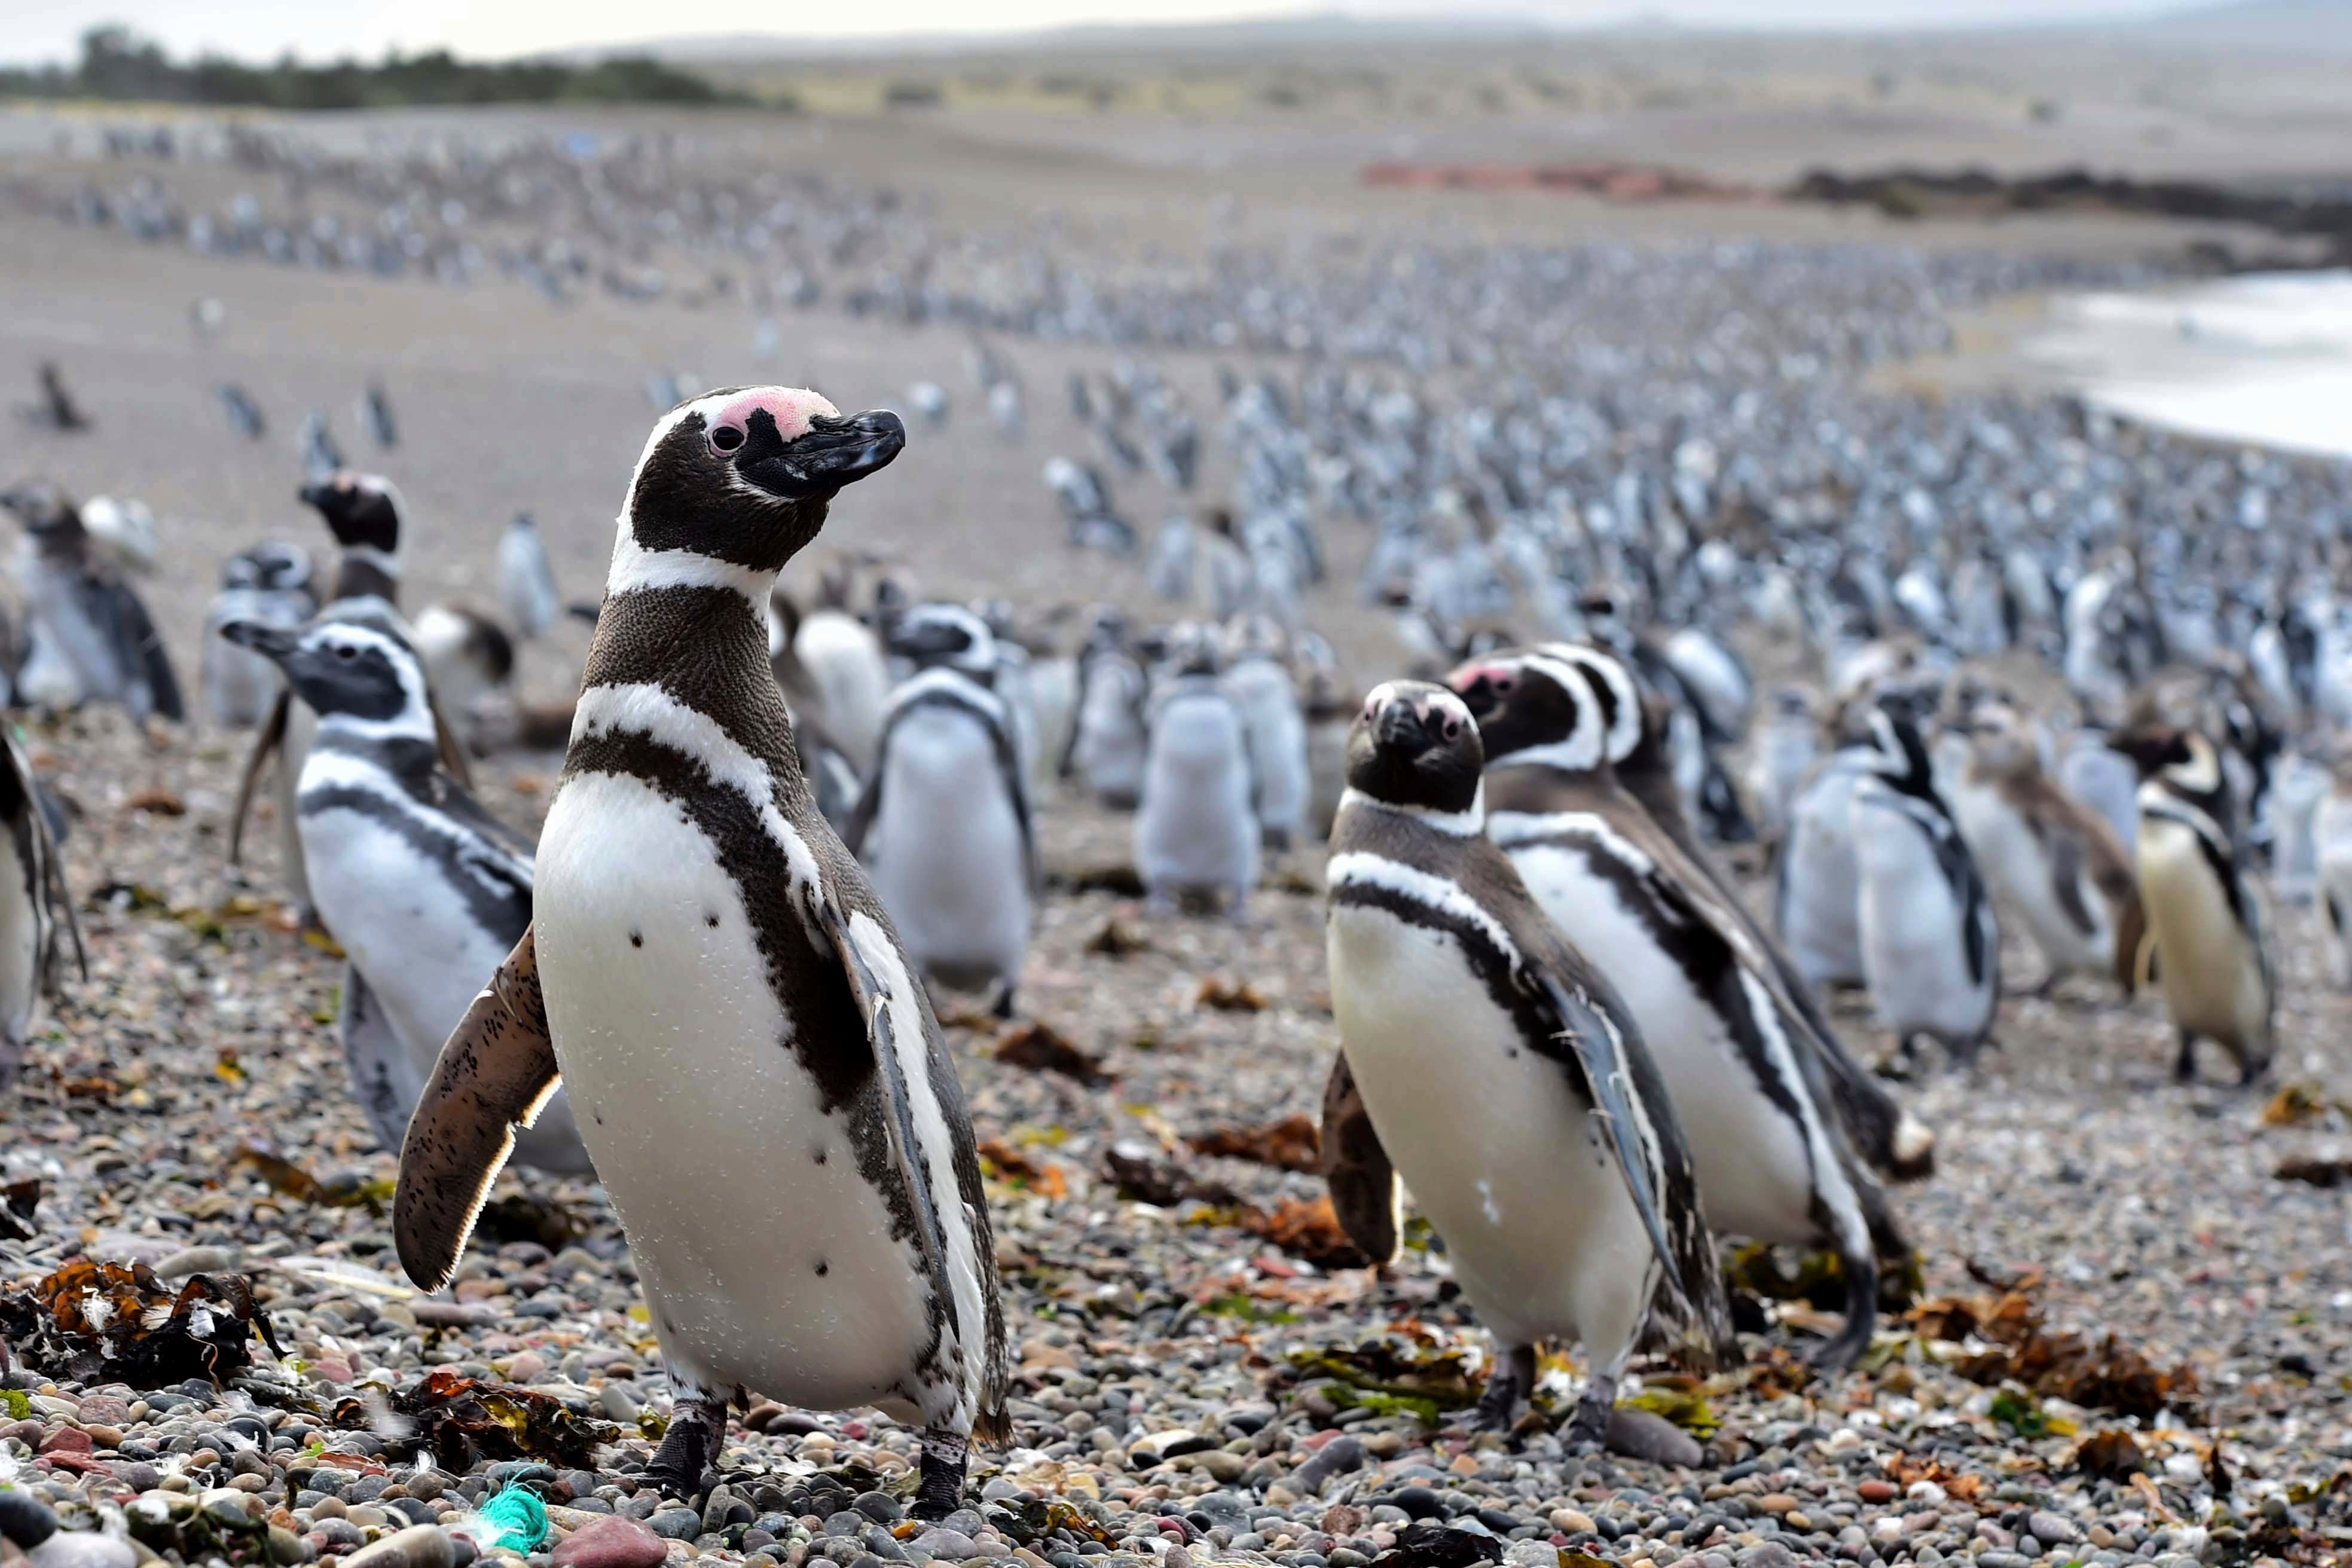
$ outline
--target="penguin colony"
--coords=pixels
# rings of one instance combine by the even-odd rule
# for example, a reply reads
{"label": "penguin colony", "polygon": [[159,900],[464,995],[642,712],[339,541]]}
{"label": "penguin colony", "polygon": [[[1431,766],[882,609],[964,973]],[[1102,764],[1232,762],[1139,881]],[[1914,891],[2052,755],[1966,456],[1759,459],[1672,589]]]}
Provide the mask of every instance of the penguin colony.
{"label": "penguin colony", "polygon": [[[302,424],[300,497],[330,533],[325,571],[298,542],[265,539],[226,561],[206,622],[196,722],[255,734],[236,821],[274,770],[289,901],[347,956],[341,1027],[355,1102],[402,1168],[393,1222],[400,1261],[424,1288],[447,1286],[501,1169],[594,1175],[625,1230],[677,1403],[646,1475],[678,1496],[705,1489],[733,1405],[876,1407],[921,1432],[919,1512],[938,1519],[961,1501],[971,1446],[1008,1437],[1008,1354],[981,1161],[932,989],[977,993],[1013,1019],[1045,879],[1039,825],[1057,796],[1133,815],[1133,873],[1148,906],[1246,921],[1263,875],[1321,846],[1334,1046],[1320,1153],[1336,1217],[1365,1255],[1394,1258],[1410,1194],[1494,1345],[1476,1425],[1507,1429],[1528,1402],[1544,1347],[1581,1347],[1573,1440],[1606,1442],[1621,1377],[1661,1343],[1700,1366],[1737,1361],[1717,1238],[1830,1251],[1845,1279],[1845,1321],[1812,1354],[1837,1372],[1870,1347],[1881,1275],[1911,1259],[1893,1188],[1932,1173],[1936,1142],[1831,1017],[1827,992],[1864,992],[1896,1075],[1976,1069],[2000,1040],[2003,929],[2024,937],[2038,990],[2095,1007],[2158,998],[2183,1081],[2209,1042],[2250,1082],[2277,1056],[2278,986],[2261,865],[2297,866],[2352,986],[2352,785],[2319,720],[2352,718],[2352,623],[2325,604],[2222,615],[2128,552],[2003,549],[1988,534],[1936,549],[1923,491],[1893,499],[1908,559],[1803,542],[1755,560],[1694,531],[1756,481],[1685,442],[1657,473],[1627,469],[1578,527],[1530,503],[1510,436],[1496,434],[1413,515],[1342,434],[1411,429],[1412,398],[1339,379],[1223,381],[1237,503],[1168,518],[1147,542],[1117,496],[1137,476],[1190,493],[1202,469],[1202,427],[1159,371],[1129,362],[1067,387],[1090,453],[1044,466],[1070,547],[1132,561],[1129,603],[1044,608],[925,598],[915,572],[824,532],[842,493],[886,470],[909,439],[900,419],[775,385],[672,394],[624,487],[609,567],[576,703],[521,722],[515,668],[567,612],[537,524],[519,515],[496,540],[497,604],[402,605],[404,502],[392,479],[352,467],[321,414]],[[18,708],[115,703],[141,720],[186,717],[173,664],[131,582],[156,559],[152,514],[33,483],[0,496],[25,535],[5,672]],[[62,819],[15,744],[0,774],[0,1077],[12,1071],[76,932],[56,860]],[[1356,696],[1307,599],[1328,578],[1321,501],[1377,525],[1360,591],[1392,614],[1405,674]],[[468,792],[467,760],[531,732],[565,755],[535,846]],[[982,407],[1009,439],[1030,417],[1011,361],[975,339]],[[1759,632],[1792,635],[1817,679],[1760,694],[1747,660]],[[2054,665],[2072,701],[2035,704],[1984,667],[2020,651]],[[1771,917],[1751,912],[1725,851],[1756,843],[1769,866]],[[792,1175],[720,1214],[694,1200],[754,1166]],[[392,403],[372,385],[357,411],[379,454],[398,448]],[[950,395],[926,382],[908,399],[926,431],[949,424]],[[249,395],[226,386],[221,402],[256,439],[268,426]]]}

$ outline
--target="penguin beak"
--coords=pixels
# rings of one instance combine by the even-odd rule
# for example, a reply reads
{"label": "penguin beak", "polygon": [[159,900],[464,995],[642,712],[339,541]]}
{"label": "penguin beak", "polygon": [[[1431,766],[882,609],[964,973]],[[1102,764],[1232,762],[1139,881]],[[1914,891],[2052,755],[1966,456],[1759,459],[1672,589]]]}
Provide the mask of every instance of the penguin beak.
{"label": "penguin beak", "polygon": [[297,497],[303,503],[321,511],[325,510],[330,501],[337,493],[337,488],[331,482],[313,481],[299,486]]}
{"label": "penguin beak", "polygon": [[1410,702],[1397,701],[1390,704],[1382,710],[1374,731],[1381,748],[1416,755],[1429,747],[1430,737],[1421,715]]}
{"label": "penguin beak", "polygon": [[817,417],[805,434],[784,443],[749,441],[736,461],[742,477],[768,493],[788,501],[829,497],[842,488],[887,465],[904,447],[907,429],[898,415],[886,409],[838,419]]}
{"label": "penguin beak", "polygon": [[248,620],[231,622],[220,627],[220,634],[229,642],[260,653],[281,665],[293,654],[299,641],[297,633],[292,631]]}

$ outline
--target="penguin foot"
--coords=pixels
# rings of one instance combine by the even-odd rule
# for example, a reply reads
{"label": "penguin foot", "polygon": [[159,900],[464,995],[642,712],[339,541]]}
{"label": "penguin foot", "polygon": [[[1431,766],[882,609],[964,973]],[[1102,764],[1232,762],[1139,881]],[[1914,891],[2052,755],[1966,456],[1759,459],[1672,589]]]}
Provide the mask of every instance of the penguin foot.
{"label": "penguin foot", "polygon": [[1016,1017],[1015,997],[1016,986],[1013,981],[1007,981],[1003,985],[991,1009],[993,1016],[1002,1020],[1010,1020]]}
{"label": "penguin foot", "polygon": [[1845,1323],[1839,1333],[1814,1348],[1806,1359],[1816,1371],[1828,1375],[1845,1372],[1869,1347],[1874,1327],[1878,1273],[1874,1259],[1865,1255],[1858,1259],[1850,1257],[1842,1260],[1846,1281]]}
{"label": "penguin foot", "polygon": [[655,1487],[661,1495],[689,1500],[699,1499],[709,1490],[705,1478],[718,1454],[725,1427],[726,1404],[723,1398],[678,1398],[667,1434],[644,1471],[645,1483]]}
{"label": "penguin foot", "polygon": [[915,1518],[927,1521],[940,1521],[962,1506],[969,1450],[969,1439],[950,1431],[928,1428],[920,1438],[921,1457],[919,1485],[912,1510]]}
{"label": "penguin foot", "polygon": [[1533,1345],[1520,1345],[1499,1352],[1490,1379],[1474,1411],[1473,1429],[1482,1431],[1507,1431],[1512,1427],[1519,1404],[1533,1390],[1537,1358]]}
{"label": "penguin foot", "polygon": [[1616,1403],[1618,1382],[1615,1376],[1595,1374],[1578,1402],[1573,1417],[1561,1436],[1562,1441],[1571,1453],[1596,1453],[1605,1447]]}
{"label": "penguin foot", "polygon": [[2173,1079],[2176,1083],[2186,1084],[2195,1082],[2197,1075],[2196,1054],[2195,1050],[2197,1035],[2185,1030],[2180,1033],[2173,1071]]}

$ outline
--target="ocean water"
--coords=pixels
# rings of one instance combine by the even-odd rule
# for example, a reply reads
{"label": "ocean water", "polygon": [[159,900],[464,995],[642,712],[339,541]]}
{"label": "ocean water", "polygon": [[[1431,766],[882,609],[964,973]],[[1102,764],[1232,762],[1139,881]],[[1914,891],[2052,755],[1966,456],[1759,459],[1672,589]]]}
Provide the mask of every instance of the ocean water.
{"label": "ocean water", "polygon": [[2085,294],[2055,300],[2046,327],[2021,345],[2023,355],[2102,407],[2148,423],[2230,441],[2352,458],[2352,270],[2256,275],[2137,292]]}

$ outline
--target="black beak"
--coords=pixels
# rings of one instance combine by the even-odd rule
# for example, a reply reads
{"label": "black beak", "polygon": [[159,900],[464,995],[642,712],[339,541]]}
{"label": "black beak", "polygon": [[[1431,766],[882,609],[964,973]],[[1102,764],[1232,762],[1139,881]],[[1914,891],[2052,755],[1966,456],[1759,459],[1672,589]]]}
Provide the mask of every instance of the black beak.
{"label": "black beak", "polygon": [[220,634],[228,641],[256,652],[281,664],[294,653],[299,639],[295,632],[248,620],[231,622],[220,627]]}
{"label": "black beak", "polygon": [[323,512],[329,502],[337,493],[337,486],[327,481],[312,481],[302,486],[298,492],[298,498],[305,504]]}
{"label": "black beak", "polygon": [[1448,682],[1448,685],[1464,702],[1474,720],[1483,724],[1500,707],[1500,699],[1490,678],[1482,674],[1465,683]]}
{"label": "black beak", "polygon": [[1422,716],[1408,701],[1391,702],[1383,709],[1375,726],[1375,737],[1383,748],[1417,753],[1426,748],[1430,738]]}
{"label": "black beak", "polygon": [[894,412],[878,410],[840,419],[816,418],[804,434],[787,442],[761,441],[756,432],[735,460],[743,477],[771,494],[790,501],[824,497],[890,464],[907,441],[905,424]]}

